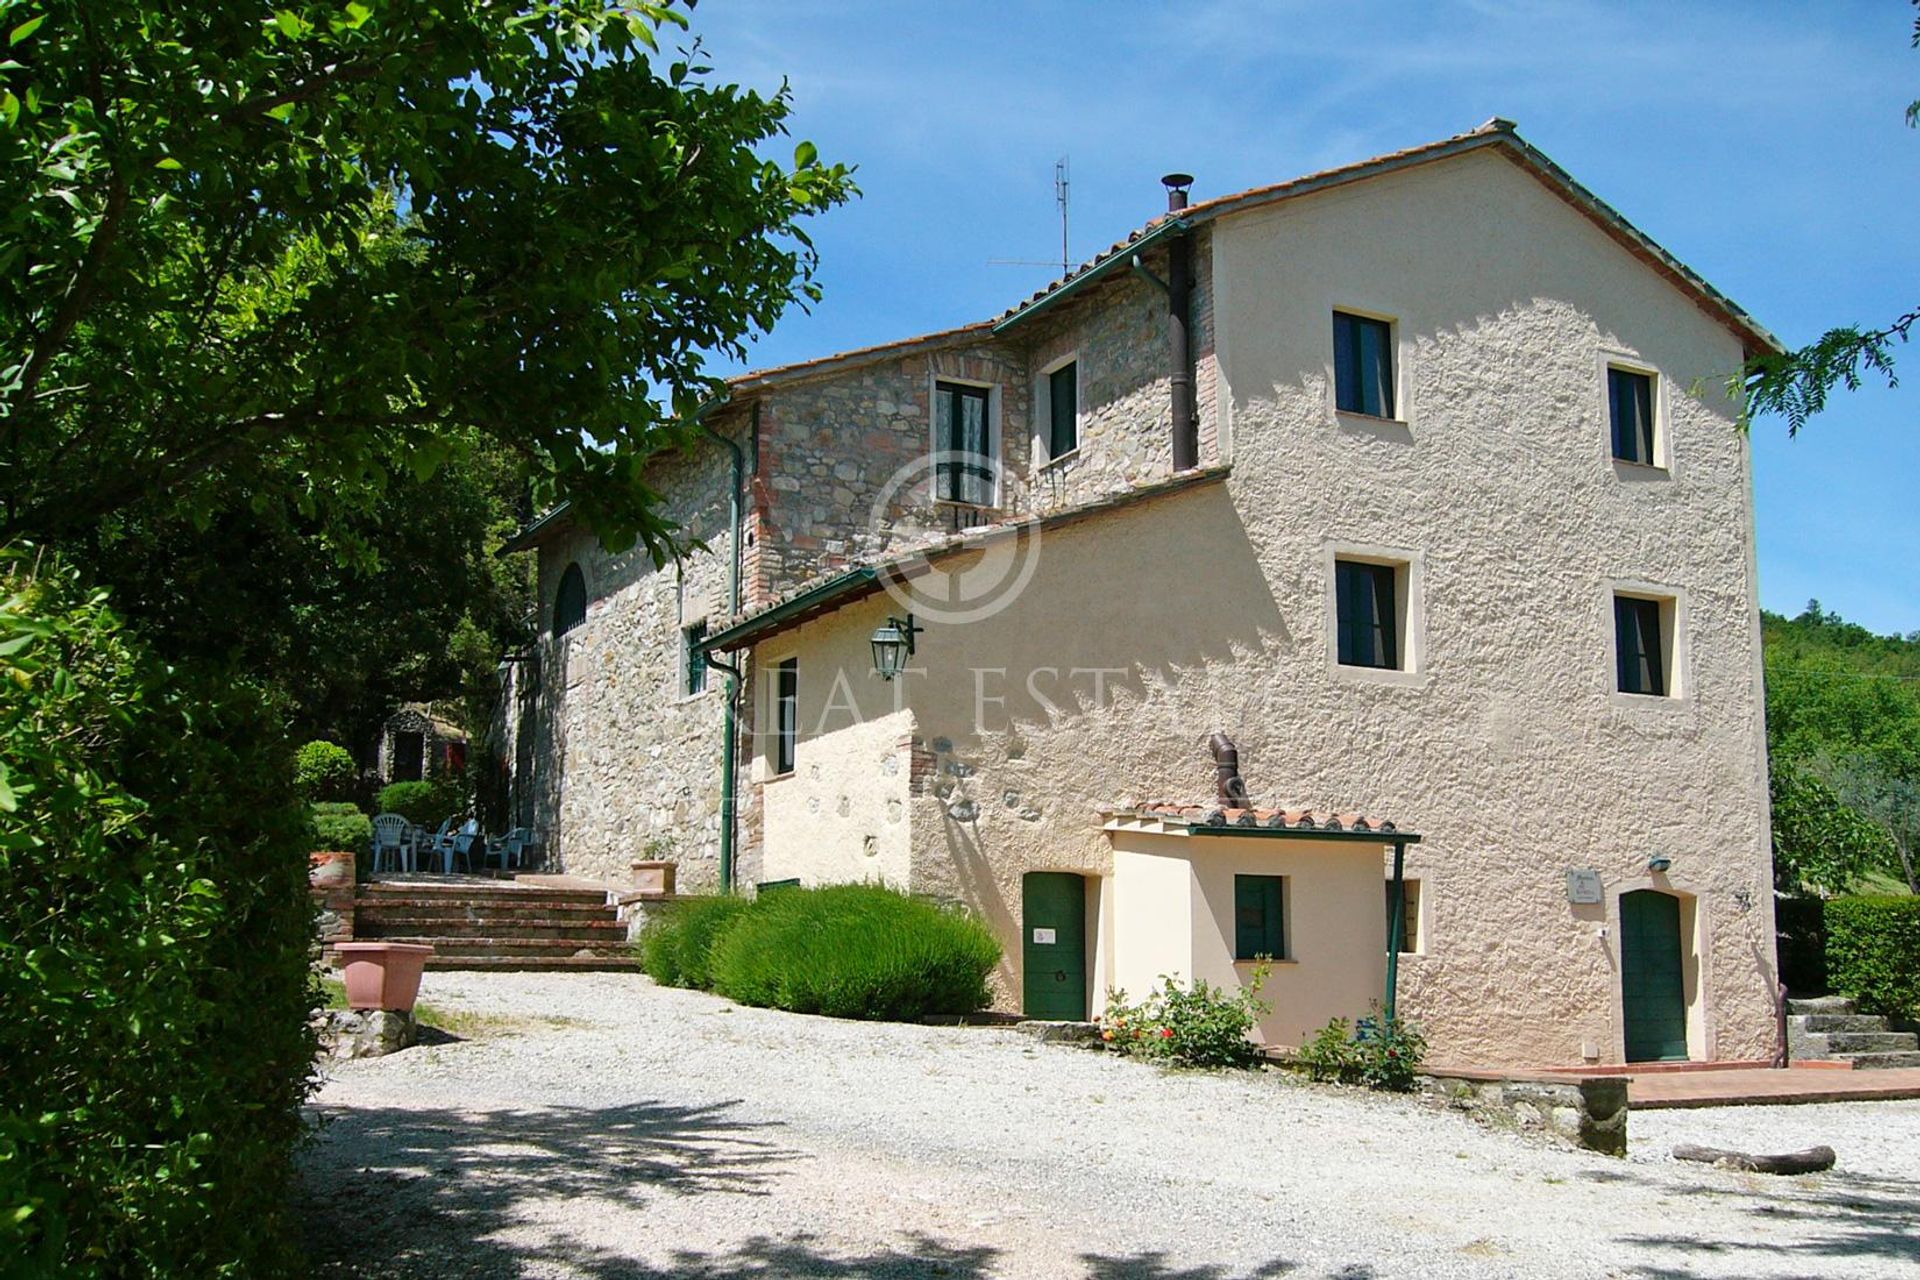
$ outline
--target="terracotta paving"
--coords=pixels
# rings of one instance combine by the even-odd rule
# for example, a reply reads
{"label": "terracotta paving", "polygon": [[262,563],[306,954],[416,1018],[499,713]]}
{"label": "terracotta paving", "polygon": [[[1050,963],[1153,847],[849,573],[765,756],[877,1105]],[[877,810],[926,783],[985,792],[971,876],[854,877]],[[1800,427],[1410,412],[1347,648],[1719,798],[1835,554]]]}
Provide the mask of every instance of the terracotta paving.
{"label": "terracotta paving", "polygon": [[1686,1108],[1751,1104],[1777,1105],[1799,1103],[1920,1098],[1920,1068],[1852,1070],[1793,1067],[1782,1069],[1752,1068],[1644,1073],[1633,1076],[1628,1087],[1631,1109]]}

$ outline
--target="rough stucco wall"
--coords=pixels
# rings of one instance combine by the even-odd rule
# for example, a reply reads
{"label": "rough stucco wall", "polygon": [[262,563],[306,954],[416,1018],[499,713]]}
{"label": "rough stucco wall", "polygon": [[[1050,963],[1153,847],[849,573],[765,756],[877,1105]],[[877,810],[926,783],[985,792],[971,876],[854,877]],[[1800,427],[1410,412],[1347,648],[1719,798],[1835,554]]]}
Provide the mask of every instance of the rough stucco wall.
{"label": "rough stucco wall", "polygon": [[876,880],[904,889],[909,879],[907,816],[912,767],[912,716],[894,698],[901,688],[878,680],[866,655],[872,626],[860,612],[848,611],[828,616],[809,631],[808,644],[790,652],[776,638],[757,653],[755,686],[770,700],[778,684],[772,671],[785,658],[798,656],[798,738],[793,772],[777,777],[772,774],[772,728],[777,722],[770,701],[757,708],[757,721],[769,731],[751,740],[752,770],[763,813],[766,842],[756,869],[756,881],[798,878],[807,884]]}
{"label": "rough stucco wall", "polygon": [[[716,625],[726,615],[730,544],[726,495],[732,481],[732,456],[717,444],[702,444],[694,453],[669,455],[649,467],[648,482],[665,496],[664,513],[707,547],[657,569],[642,546],[611,556],[592,537],[574,530],[539,548],[539,625],[541,636],[528,677],[527,712],[522,730],[532,822],[547,838],[549,853],[567,873],[625,885],[631,860],[656,856],[677,860],[681,889],[696,892],[717,888],[724,678],[710,672],[705,693],[684,696],[682,627],[707,617]],[[560,577],[570,562],[582,565],[589,601],[586,621],[564,638],[551,637],[552,611]]]}

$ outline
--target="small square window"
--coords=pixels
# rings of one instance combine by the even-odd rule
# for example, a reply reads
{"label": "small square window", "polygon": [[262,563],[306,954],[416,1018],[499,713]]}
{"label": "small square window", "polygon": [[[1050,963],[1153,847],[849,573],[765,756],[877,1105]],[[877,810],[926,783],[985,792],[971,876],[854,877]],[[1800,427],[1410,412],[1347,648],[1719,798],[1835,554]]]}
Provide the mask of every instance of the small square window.
{"label": "small square window", "polygon": [[1661,600],[1617,594],[1614,599],[1615,641],[1618,691],[1624,693],[1663,697],[1667,695],[1669,674],[1666,659],[1666,639]]}
{"label": "small square window", "polygon": [[1235,899],[1235,960],[1252,960],[1260,958],[1285,958],[1283,915],[1283,895],[1284,877],[1265,875],[1236,875],[1234,879]]}
{"label": "small square window", "polygon": [[[1406,877],[1401,882],[1403,893],[1404,912],[1399,950],[1401,954],[1413,954],[1421,951],[1420,920],[1421,880]],[[1395,895],[1393,879],[1389,878],[1384,884],[1386,921],[1388,937],[1392,937]]]}
{"label": "small square window", "polygon": [[775,696],[775,737],[773,758],[774,774],[779,775],[789,774],[795,769],[798,724],[797,675],[797,659],[788,659],[778,664],[776,671]]}
{"label": "small square window", "polygon": [[1078,384],[1077,362],[1070,362],[1051,371],[1047,376],[1048,388],[1048,443],[1050,459],[1057,459],[1077,448]]}
{"label": "small square window", "polygon": [[1385,669],[1400,669],[1402,656],[1399,640],[1398,573],[1395,565],[1347,560],[1335,560],[1338,662],[1344,665]]}
{"label": "small square window", "polygon": [[1613,457],[1619,460],[1648,465],[1657,465],[1655,450],[1655,419],[1654,378],[1649,374],[1610,366],[1608,370],[1608,387]]}
{"label": "small square window", "polygon": [[708,625],[705,619],[683,628],[683,692],[689,696],[703,693],[707,686],[707,665],[701,647],[708,633]]}
{"label": "small square window", "polygon": [[1333,320],[1336,408],[1341,411],[1387,418],[1395,417],[1392,325],[1386,321],[1334,311]]}

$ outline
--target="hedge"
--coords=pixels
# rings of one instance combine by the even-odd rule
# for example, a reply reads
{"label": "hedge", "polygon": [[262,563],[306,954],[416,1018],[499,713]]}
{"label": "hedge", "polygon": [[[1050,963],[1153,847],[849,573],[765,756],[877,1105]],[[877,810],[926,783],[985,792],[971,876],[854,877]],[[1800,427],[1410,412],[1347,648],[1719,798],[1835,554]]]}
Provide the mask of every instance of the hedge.
{"label": "hedge", "polygon": [[354,759],[347,749],[330,741],[316,740],[302,744],[295,756],[295,786],[302,795],[315,802],[342,802],[352,793],[356,772]]}
{"label": "hedge", "polygon": [[743,1003],[846,1018],[914,1020],[929,1014],[960,1014],[983,1008],[990,1000],[986,979],[1002,952],[991,932],[975,918],[875,884],[845,884],[818,888],[795,888],[763,896],[716,936],[710,955],[714,991]]}
{"label": "hedge", "polygon": [[449,816],[461,812],[465,807],[461,789],[451,782],[434,780],[391,783],[380,790],[377,801],[378,813],[398,813],[417,826],[436,826]]}
{"label": "hedge", "polygon": [[1827,975],[1834,990],[1854,999],[1863,1012],[1904,1017],[1920,1017],[1920,898],[1909,896],[1860,896],[1829,899],[1825,906]]}
{"label": "hedge", "polygon": [[10,1277],[277,1276],[299,1270],[290,1215],[294,1151],[314,1053],[306,859],[308,816],[292,790],[293,754],[264,696],[217,673],[167,668],[63,567],[0,556],[0,1009],[0,1270]]}
{"label": "hedge", "polygon": [[315,802],[310,807],[311,840],[309,846],[310,851],[352,851],[365,859],[372,841],[372,819],[351,802]]}

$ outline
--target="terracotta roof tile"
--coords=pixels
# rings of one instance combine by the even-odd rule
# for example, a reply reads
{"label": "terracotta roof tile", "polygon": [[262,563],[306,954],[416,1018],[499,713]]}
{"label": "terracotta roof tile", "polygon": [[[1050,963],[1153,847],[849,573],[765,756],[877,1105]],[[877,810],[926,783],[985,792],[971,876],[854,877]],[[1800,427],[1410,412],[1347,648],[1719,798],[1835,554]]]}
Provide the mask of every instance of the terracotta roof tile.
{"label": "terracotta roof tile", "polygon": [[1390,835],[1402,834],[1393,821],[1354,813],[1302,807],[1278,808],[1236,808],[1169,801],[1151,801],[1101,810],[1107,817],[1156,819],[1191,826],[1222,827],[1249,827]]}

